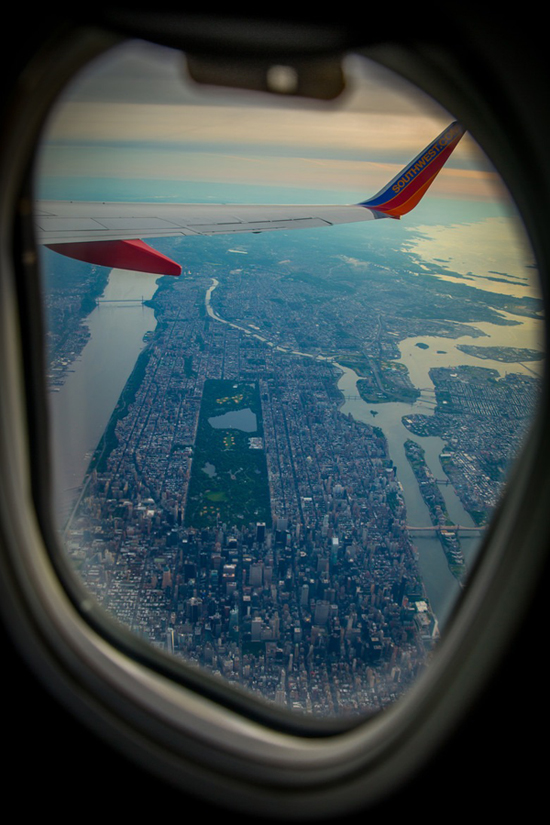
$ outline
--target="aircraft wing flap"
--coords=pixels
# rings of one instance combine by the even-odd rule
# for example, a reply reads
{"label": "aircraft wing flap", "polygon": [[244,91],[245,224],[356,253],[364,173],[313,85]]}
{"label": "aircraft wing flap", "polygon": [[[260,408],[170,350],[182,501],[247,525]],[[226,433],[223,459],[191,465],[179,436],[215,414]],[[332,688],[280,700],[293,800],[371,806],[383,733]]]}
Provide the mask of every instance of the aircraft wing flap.
{"label": "aircraft wing flap", "polygon": [[193,227],[200,235],[210,235],[240,233],[255,233],[278,230],[285,230],[301,228],[316,228],[331,225],[326,221],[313,217],[311,218],[299,218],[283,220],[244,221],[232,223],[222,223],[215,225],[210,224],[206,225],[201,224]]}

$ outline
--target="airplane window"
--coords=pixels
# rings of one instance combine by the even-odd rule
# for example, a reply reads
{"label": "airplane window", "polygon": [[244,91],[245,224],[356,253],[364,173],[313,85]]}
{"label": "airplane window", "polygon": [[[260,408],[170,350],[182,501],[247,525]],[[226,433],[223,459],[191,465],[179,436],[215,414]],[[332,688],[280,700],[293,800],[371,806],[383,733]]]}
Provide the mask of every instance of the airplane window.
{"label": "airplane window", "polygon": [[[458,602],[537,406],[544,354],[542,305],[533,258],[502,182],[470,136],[439,105],[385,69],[360,57],[347,59],[348,87],[339,100],[328,104],[196,85],[185,79],[181,54],[142,43],[129,43],[96,60],[74,80],[50,117],[36,167],[36,219],[41,258],[56,526],[68,560],[89,592],[108,613],[158,650],[291,712],[322,719],[370,714],[395,701],[424,670]],[[430,189],[421,185],[403,216],[376,208],[390,181],[398,195],[442,147],[452,141],[454,150]],[[348,224],[331,206],[359,204]],[[176,205],[199,204],[183,220]]]}

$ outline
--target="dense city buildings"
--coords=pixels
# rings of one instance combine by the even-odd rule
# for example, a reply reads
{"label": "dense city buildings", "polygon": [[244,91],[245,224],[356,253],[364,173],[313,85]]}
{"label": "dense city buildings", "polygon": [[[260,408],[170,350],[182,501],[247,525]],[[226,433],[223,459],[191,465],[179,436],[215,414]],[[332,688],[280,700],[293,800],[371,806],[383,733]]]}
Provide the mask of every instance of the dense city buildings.
{"label": "dense city buildings", "polygon": [[[334,255],[314,279],[295,246],[293,260],[275,263],[267,250],[262,264],[236,261],[242,250],[227,249],[225,267],[205,261],[190,263],[179,280],[162,279],[153,301],[158,325],[140,356],[93,458],[77,502],[63,528],[64,542],[83,582],[111,614],[159,649],[290,710],[322,716],[364,713],[382,708],[399,696],[425,666],[439,631],[420,573],[400,480],[374,409],[371,424],[342,413],[341,366],[353,367],[361,378],[357,389],[368,402],[414,400],[420,393],[399,361],[398,341],[419,332],[451,338],[463,334],[466,320],[499,319],[487,294],[475,289],[474,301],[448,283],[437,293],[437,278],[422,281],[421,290],[434,300],[419,318],[418,272],[398,272],[391,281],[382,263],[358,264]],[[460,370],[434,375],[438,410],[430,419],[412,415],[405,422],[415,434],[430,426],[448,442],[449,477],[481,525],[496,502],[506,470],[536,399],[536,380],[514,375],[498,382],[490,370]],[[407,451],[426,501],[433,500],[434,525],[448,524],[440,493],[415,445]],[[439,534],[450,566],[455,570],[464,564],[456,536]],[[498,446],[498,472],[480,474],[492,438]],[[474,434],[464,416],[483,417]],[[521,310],[535,313],[530,303]]]}
{"label": "dense city buildings", "polygon": [[[351,420],[339,412],[334,367],[322,361],[289,355],[232,327],[212,320],[195,300],[196,281],[188,279],[160,292],[156,299],[160,319],[155,337],[141,359],[146,363],[126,388],[126,398],[113,422],[115,439],[107,438],[99,450],[80,505],[67,530],[68,547],[86,584],[115,616],[156,645],[290,708],[330,715],[374,709],[392,700],[423,666],[437,629],[427,606],[407,528],[402,493],[381,432]],[[253,422],[214,428],[204,417],[204,424],[221,442],[208,451],[208,433],[196,441],[203,406],[220,408],[220,417],[233,409]],[[193,491],[193,473],[204,483]],[[231,513],[224,512],[227,500],[233,502]]]}

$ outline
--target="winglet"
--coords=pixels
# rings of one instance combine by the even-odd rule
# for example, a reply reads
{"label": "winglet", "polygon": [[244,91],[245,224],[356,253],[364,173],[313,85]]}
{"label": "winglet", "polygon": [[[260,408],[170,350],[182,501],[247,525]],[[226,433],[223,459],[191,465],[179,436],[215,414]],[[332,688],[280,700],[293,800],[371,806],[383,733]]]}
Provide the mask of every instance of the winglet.
{"label": "winglet", "polygon": [[116,268],[126,269],[162,275],[180,276],[181,272],[181,266],[166,256],[139,240],[105,240],[107,241],[76,242],[57,244],[46,244],[49,248],[63,255],[90,263]]}
{"label": "winglet", "polygon": [[453,122],[374,197],[359,204],[391,217],[398,218],[412,210],[421,199],[447,160],[465,132],[464,128],[457,122]]}

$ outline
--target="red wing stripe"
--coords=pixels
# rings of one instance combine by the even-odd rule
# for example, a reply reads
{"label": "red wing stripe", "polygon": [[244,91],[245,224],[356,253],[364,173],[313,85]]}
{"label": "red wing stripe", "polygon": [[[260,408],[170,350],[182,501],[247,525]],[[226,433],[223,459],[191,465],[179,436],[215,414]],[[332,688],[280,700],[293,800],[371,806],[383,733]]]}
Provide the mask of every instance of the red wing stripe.
{"label": "red wing stripe", "polygon": [[139,240],[115,240],[107,241],[78,242],[46,245],[51,249],[63,255],[90,263],[109,267],[133,270],[163,275],[179,276],[181,272],[181,266],[171,259]]}

